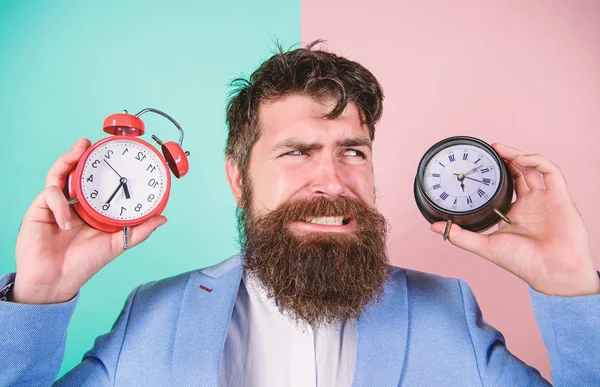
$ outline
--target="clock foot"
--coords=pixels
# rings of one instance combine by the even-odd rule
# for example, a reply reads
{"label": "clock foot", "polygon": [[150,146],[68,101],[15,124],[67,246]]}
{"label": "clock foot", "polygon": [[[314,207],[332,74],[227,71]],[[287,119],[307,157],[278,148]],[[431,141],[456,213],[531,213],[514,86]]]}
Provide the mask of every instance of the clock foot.
{"label": "clock foot", "polygon": [[512,225],[512,223],[510,219],[504,214],[500,211],[498,209],[494,208],[494,212],[503,220],[510,225]]}
{"label": "clock foot", "polygon": [[129,228],[130,227],[126,226],[124,228],[124,248],[125,250],[129,249]]}
{"label": "clock foot", "polygon": [[443,236],[443,240],[445,241],[448,239],[450,231],[452,224],[452,220],[448,219],[447,222],[445,230]]}

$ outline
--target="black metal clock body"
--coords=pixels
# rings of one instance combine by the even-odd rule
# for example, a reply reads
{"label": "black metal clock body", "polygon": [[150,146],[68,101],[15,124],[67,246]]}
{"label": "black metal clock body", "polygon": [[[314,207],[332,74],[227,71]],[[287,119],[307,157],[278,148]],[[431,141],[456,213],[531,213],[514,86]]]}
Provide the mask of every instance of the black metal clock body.
{"label": "black metal clock body", "polygon": [[465,229],[476,232],[490,228],[502,219],[499,213],[506,214],[510,208],[513,192],[513,180],[509,168],[493,148],[483,141],[473,137],[463,136],[446,138],[432,146],[424,155],[419,163],[414,183],[414,194],[417,205],[422,214],[430,223],[450,220]]}

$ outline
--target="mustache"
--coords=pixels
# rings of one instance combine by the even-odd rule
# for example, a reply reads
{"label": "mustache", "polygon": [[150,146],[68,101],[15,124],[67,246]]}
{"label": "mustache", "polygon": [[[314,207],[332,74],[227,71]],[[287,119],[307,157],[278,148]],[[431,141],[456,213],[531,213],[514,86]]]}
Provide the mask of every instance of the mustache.
{"label": "mustache", "polygon": [[346,197],[341,197],[333,199],[329,199],[324,197],[317,197],[315,198],[299,199],[287,202],[282,204],[274,210],[261,218],[268,217],[273,221],[281,224],[285,224],[294,221],[305,221],[308,219],[322,217],[341,217],[345,220],[356,219],[359,225],[365,220],[374,217],[378,214],[376,210],[357,199]]}

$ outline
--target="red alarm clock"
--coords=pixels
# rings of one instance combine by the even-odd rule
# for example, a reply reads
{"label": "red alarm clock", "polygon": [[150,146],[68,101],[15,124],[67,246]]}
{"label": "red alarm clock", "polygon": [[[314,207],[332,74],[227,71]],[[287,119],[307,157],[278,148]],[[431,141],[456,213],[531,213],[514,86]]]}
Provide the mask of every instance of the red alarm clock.
{"label": "red alarm clock", "polygon": [[[132,116],[126,112],[108,116],[104,121],[103,131],[112,135],[97,142],[90,146],[81,157],[76,167],[69,175],[67,186],[69,202],[81,218],[92,227],[107,232],[125,231],[124,244],[128,249],[128,229],[162,213],[167,204],[170,192],[171,178],[168,169],[179,179],[189,171],[188,154],[182,150],[183,130],[172,117],[156,109],[147,108]],[[154,134],[152,138],[161,146],[162,154],[154,146],[138,137],[144,134],[145,128],[140,116],[148,111],[159,114],[170,120],[179,130],[179,143],[170,142],[162,143]]]}

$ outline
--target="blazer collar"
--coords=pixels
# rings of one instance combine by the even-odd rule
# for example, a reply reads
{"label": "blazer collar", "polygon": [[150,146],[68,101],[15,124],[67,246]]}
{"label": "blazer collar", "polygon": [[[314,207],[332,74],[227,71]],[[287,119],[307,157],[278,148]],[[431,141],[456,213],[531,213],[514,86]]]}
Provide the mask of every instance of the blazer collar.
{"label": "blazer collar", "polygon": [[173,352],[173,369],[174,385],[181,386],[190,386],[194,385],[212,387],[219,387],[219,370],[221,355],[234,305],[239,288],[243,268],[242,264],[243,259],[240,253],[223,262],[198,272],[192,272],[188,280],[181,305]]}
{"label": "blazer collar", "polygon": [[358,321],[358,332],[357,351],[353,386],[395,386],[399,384],[407,346],[408,324],[408,305],[406,281],[406,273],[403,269],[392,268],[387,276],[389,280],[384,287],[384,292],[378,304],[368,306],[364,311]]}
{"label": "blazer collar", "polygon": [[[243,272],[243,254],[237,254],[229,259],[217,265],[191,274],[183,296],[173,351],[173,374],[175,381],[174,385],[197,385],[211,387],[219,387],[219,368],[222,351]],[[397,385],[400,379],[406,351],[408,330],[408,306],[406,282],[406,275],[404,269],[392,268],[388,276],[389,281],[385,284],[383,294],[378,304],[367,306],[358,321],[358,335],[356,361],[353,386],[378,385]]]}

